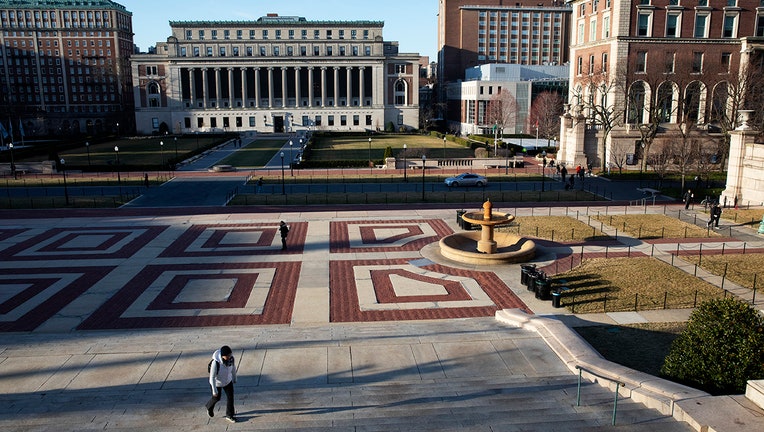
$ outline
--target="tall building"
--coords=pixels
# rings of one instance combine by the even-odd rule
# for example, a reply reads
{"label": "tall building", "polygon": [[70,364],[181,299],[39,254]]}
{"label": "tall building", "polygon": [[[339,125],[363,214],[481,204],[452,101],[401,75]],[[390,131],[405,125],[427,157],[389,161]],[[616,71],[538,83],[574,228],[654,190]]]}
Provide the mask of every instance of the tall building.
{"label": "tall building", "polygon": [[569,25],[572,9],[561,0],[439,0],[438,29],[438,99],[446,104],[444,115],[453,129],[466,118],[462,108],[446,95],[455,91],[448,86],[465,79],[465,70],[485,64],[514,64],[540,66],[566,65],[569,58]]}
{"label": "tall building", "polygon": [[562,65],[568,61],[568,29],[571,10],[562,0],[544,0],[540,1],[514,0],[439,0],[438,29],[438,50],[439,79],[443,82],[449,82],[464,78],[465,70],[482,64],[503,63],[530,65]]}
{"label": "tall building", "polygon": [[289,132],[301,129],[352,131],[418,129],[419,55],[399,53],[397,42],[383,41],[383,21],[309,21],[302,17],[269,14],[254,21],[170,21],[171,33],[166,42],[158,43],[154,54],[141,54],[132,56],[132,69],[135,86],[135,120],[138,133],[184,133],[202,131],[234,131]]}
{"label": "tall building", "polygon": [[[132,14],[119,4],[108,0],[5,0],[0,3],[0,42],[3,48],[0,57],[0,120],[4,122],[10,120],[15,131],[24,133],[28,137],[39,135],[74,135],[118,132],[120,121],[124,130],[131,130],[133,102],[129,60],[133,50]],[[16,126],[23,123],[23,129]]]}
{"label": "tall building", "polygon": [[[761,99],[757,104],[751,98],[761,92],[764,45],[764,0],[569,0],[573,10],[570,58],[570,111],[566,114],[568,127],[563,126],[560,158],[569,162],[621,167],[626,159],[631,164],[642,162],[654,143],[653,154],[665,144],[675,143],[692,132],[694,140],[702,139],[709,142],[710,149],[703,150],[719,156],[727,152],[723,135],[739,125],[738,110],[750,107],[761,112]],[[578,124],[586,129],[577,132]]]}

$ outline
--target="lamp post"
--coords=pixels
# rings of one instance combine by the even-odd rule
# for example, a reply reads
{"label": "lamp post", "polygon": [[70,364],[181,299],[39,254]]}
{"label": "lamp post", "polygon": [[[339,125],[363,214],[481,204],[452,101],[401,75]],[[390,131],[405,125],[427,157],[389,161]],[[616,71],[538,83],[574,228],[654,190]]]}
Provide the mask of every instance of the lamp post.
{"label": "lamp post", "polygon": [[292,151],[293,147],[293,141],[291,140],[289,141],[290,153],[289,152],[290,160],[290,176],[294,177],[293,170],[293,162],[294,160]]}
{"label": "lamp post", "polygon": [[90,166],[91,164],[90,152],[89,147],[89,142],[87,142],[85,143],[87,152],[88,165]]}
{"label": "lamp post", "polygon": [[118,138],[120,134],[119,126],[120,128],[119,122],[116,122],[116,134]]}
{"label": "lamp post", "polygon": [[280,154],[281,160],[281,170],[282,174],[281,178],[282,188],[282,195],[285,195],[285,181],[284,158],[284,154],[283,150]]}
{"label": "lamp post", "polygon": [[425,177],[426,159],[426,155],[422,155],[422,199],[424,202],[425,198]]}
{"label": "lamp post", "polygon": [[446,136],[444,133],[443,140],[443,155],[444,161],[446,158],[446,147],[447,139],[446,141]]}
{"label": "lamp post", "polygon": [[510,150],[508,144],[505,148],[505,175],[508,175],[508,160],[509,152]]}
{"label": "lamp post", "polygon": [[8,144],[10,150],[11,160],[11,170],[15,180],[16,179],[17,179],[15,164],[14,159],[14,155],[13,148],[14,150],[14,145],[12,142]]}
{"label": "lamp post", "polygon": [[175,153],[176,162],[174,163],[177,163],[178,156],[178,152],[177,141],[178,143],[177,135],[175,138],[174,136]]}
{"label": "lamp post", "polygon": [[407,144],[404,143],[403,146],[404,166],[404,182],[407,182]]}
{"label": "lamp post", "polygon": [[162,168],[164,165],[163,146],[163,141],[160,141],[160,145],[161,163]]}
{"label": "lamp post", "polygon": [[195,132],[196,140],[196,145],[198,151],[199,149],[199,131],[197,131]]}
{"label": "lamp post", "polygon": [[119,147],[117,146],[114,147],[115,155],[116,167],[118,178],[118,183],[121,187],[121,182],[119,166],[120,161],[119,160]]}
{"label": "lamp post", "polygon": [[373,172],[372,166],[373,167],[371,156],[371,147],[372,139],[370,136],[368,140],[369,145],[368,150],[369,148],[369,161],[370,173],[374,173]]}
{"label": "lamp post", "polygon": [[547,163],[546,155],[546,151],[542,151],[542,192],[546,191],[545,190],[545,170]]}
{"label": "lamp post", "polygon": [[67,185],[66,176],[65,160],[66,159],[62,158],[60,160],[60,164],[62,169],[63,177],[64,190],[65,196],[65,201],[66,205],[69,205],[69,198]]}

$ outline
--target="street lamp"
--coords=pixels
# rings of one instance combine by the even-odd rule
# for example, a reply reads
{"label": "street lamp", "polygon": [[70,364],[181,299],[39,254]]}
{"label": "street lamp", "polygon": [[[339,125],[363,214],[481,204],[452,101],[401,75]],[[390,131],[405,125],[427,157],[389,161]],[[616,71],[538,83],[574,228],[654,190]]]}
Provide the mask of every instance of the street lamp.
{"label": "street lamp", "polygon": [[15,164],[14,159],[14,155],[13,148],[14,150],[14,145],[12,142],[8,144],[10,150],[11,160],[11,170],[15,180],[16,179],[17,179]]}
{"label": "street lamp", "polygon": [[178,155],[178,150],[177,143],[178,141],[177,136],[175,137],[174,138],[175,152],[176,162],[174,163],[177,163]]}
{"label": "street lamp", "polygon": [[541,156],[542,154],[542,192],[546,191],[545,190],[545,169],[547,165],[547,161],[546,156],[547,155],[546,151],[542,151]]}
{"label": "street lamp", "polygon": [[422,155],[422,199],[424,202],[425,198],[425,175],[426,159],[426,155]]}
{"label": "street lamp", "polygon": [[[505,175],[508,175],[508,158],[510,150],[509,145],[506,145],[505,148]],[[514,170],[513,171],[514,173]]]}
{"label": "street lamp", "polygon": [[446,158],[446,136],[444,133],[443,140],[443,155],[444,161]]}
{"label": "street lamp", "polygon": [[281,178],[282,188],[282,195],[285,195],[285,180],[284,178],[285,174],[284,169],[284,154],[283,150],[280,154],[281,160],[281,170],[282,174]]}
{"label": "street lamp", "polygon": [[163,141],[160,141],[160,145],[161,163],[162,168],[164,165],[163,146]]}
{"label": "street lamp", "polygon": [[90,166],[91,164],[90,152],[89,147],[89,142],[87,142],[85,143],[87,152],[88,165]]}
{"label": "street lamp", "polygon": [[119,148],[120,147],[116,146],[114,148],[115,153],[116,167],[118,178],[118,183],[121,187],[121,182],[119,166],[120,163],[119,158]]}
{"label": "street lamp", "polygon": [[63,176],[63,180],[65,196],[65,201],[66,205],[69,205],[69,198],[67,184],[66,177],[65,160],[66,159],[62,158],[60,159],[60,163],[62,170]]}
{"label": "street lamp", "polygon": [[370,136],[368,140],[369,146],[369,161],[370,173],[373,173],[372,167],[373,167],[371,156],[371,147],[372,139]]}
{"label": "street lamp", "polygon": [[293,162],[294,160],[292,151],[293,147],[293,142],[291,139],[289,142],[290,151],[289,156],[290,154],[290,176],[294,176],[293,171]]}
{"label": "street lamp", "polygon": [[404,166],[404,182],[407,182],[407,144],[404,143],[403,146]]}
{"label": "street lamp", "polygon": [[117,137],[119,137],[119,125],[120,127],[119,122],[117,122],[116,125],[116,129]]}

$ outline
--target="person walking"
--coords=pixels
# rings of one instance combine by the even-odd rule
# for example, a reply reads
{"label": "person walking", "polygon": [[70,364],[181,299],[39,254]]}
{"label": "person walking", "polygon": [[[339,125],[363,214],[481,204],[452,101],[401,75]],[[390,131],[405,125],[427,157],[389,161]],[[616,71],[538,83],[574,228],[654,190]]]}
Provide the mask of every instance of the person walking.
{"label": "person walking", "polygon": [[232,423],[238,422],[235,416],[234,399],[234,386],[237,374],[234,356],[230,347],[226,345],[217,350],[213,353],[210,368],[209,382],[212,389],[212,396],[205,406],[209,417],[214,417],[214,411],[215,405],[221,400],[221,390],[226,393],[226,412],[225,419]]}
{"label": "person walking", "polygon": [[683,197],[685,204],[685,209],[689,209],[690,204],[694,195],[689,188],[686,193],[685,193]]}
{"label": "person walking", "polygon": [[282,250],[286,250],[287,248],[287,243],[286,243],[288,232],[289,234],[289,228],[285,222],[281,220],[279,228],[282,244]]}
{"label": "person walking", "polygon": [[721,206],[717,203],[715,203],[713,208],[712,209],[712,217],[714,221],[714,226],[715,228],[719,228],[719,223],[722,212],[722,210]]}
{"label": "person walking", "polygon": [[257,194],[260,194],[262,190],[263,182],[263,177],[260,177],[257,182]]}

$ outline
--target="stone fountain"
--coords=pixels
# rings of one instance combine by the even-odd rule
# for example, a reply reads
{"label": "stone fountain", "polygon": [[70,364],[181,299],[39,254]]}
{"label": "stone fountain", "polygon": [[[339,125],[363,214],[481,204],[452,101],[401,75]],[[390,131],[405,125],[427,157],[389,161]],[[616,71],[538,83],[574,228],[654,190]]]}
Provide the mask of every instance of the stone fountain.
{"label": "stone fountain", "polygon": [[515,219],[514,215],[492,211],[492,204],[489,199],[483,205],[483,211],[469,212],[461,216],[464,221],[482,227],[480,232],[471,231],[449,235],[441,239],[439,243],[441,254],[445,257],[458,262],[482,265],[509,263],[527,262],[535,257],[536,246],[533,241],[507,232],[495,232],[494,227],[509,224]]}

